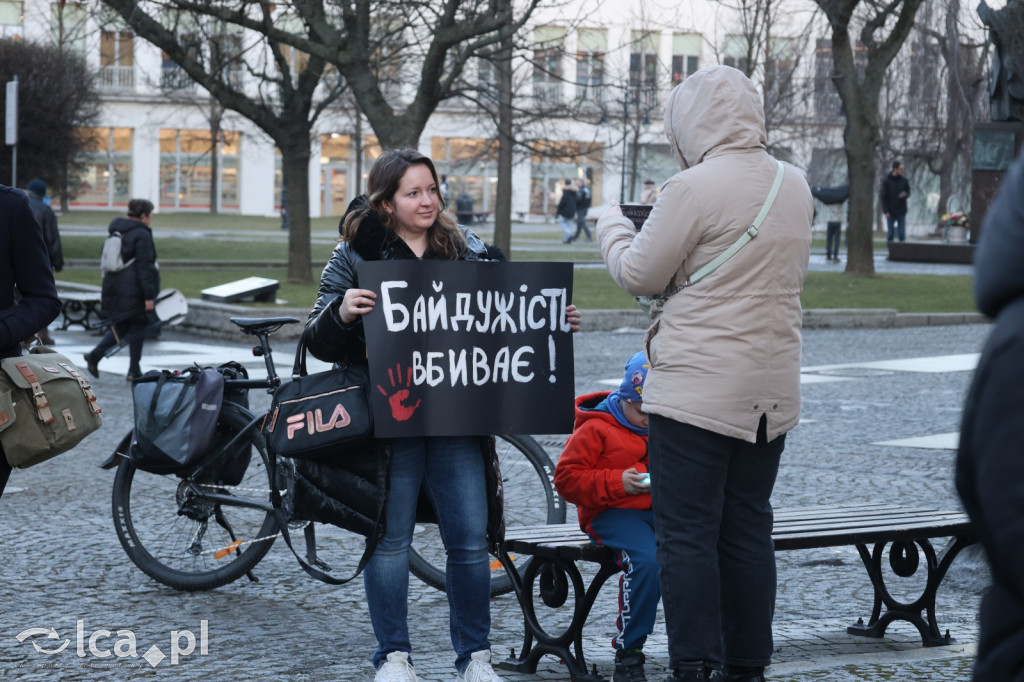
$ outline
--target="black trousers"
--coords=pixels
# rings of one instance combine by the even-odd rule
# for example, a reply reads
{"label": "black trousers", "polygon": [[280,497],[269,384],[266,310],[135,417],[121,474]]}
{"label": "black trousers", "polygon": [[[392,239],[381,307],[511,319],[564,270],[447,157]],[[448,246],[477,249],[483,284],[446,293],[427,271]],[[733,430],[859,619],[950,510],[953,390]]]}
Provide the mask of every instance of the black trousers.
{"label": "black trousers", "polygon": [[652,414],[650,418],[649,445],[651,488],[670,665],[679,670],[699,669],[701,665],[720,670],[723,665],[763,667],[770,664],[773,649],[772,626],[776,594],[776,564],[772,538],[773,514],[770,499],[785,442],[785,434],[767,443],[763,416],[756,443],[751,443]]}
{"label": "black trousers", "polygon": [[0,497],[2,497],[3,492],[12,471],[12,467],[8,463],[4,452],[2,446],[0,446]]}
{"label": "black trousers", "polygon": [[830,221],[827,223],[826,246],[827,258],[838,258],[838,254],[841,235],[841,223],[837,221]]}

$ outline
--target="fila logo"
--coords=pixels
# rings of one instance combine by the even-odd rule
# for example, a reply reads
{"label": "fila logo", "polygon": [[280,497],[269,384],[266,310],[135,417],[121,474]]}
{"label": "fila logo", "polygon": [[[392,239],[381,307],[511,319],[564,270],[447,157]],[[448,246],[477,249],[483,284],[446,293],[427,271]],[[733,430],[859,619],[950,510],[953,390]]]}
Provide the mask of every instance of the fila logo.
{"label": "fila logo", "polygon": [[335,407],[333,413],[328,421],[324,422],[322,410],[318,408],[314,411],[306,412],[287,417],[287,437],[290,441],[296,433],[305,429],[311,436],[317,433],[322,433],[333,429],[347,427],[351,422],[351,417],[342,404],[338,403]]}

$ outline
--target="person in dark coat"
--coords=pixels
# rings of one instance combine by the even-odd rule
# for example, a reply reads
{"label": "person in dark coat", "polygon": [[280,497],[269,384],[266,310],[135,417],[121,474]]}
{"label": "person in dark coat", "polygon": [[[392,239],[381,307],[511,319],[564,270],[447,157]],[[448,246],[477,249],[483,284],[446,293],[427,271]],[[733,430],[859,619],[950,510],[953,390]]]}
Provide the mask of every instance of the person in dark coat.
{"label": "person in dark coat", "polygon": [[591,191],[584,179],[577,179],[576,215],[577,228],[570,241],[574,241],[579,237],[581,233],[585,233],[587,242],[591,242],[592,238],[587,223],[587,214],[592,202]]}
{"label": "person in dark coat", "polygon": [[[26,196],[18,190],[0,184],[0,358],[16,357],[21,354],[22,342],[36,334],[37,330],[44,328],[58,316],[61,308],[42,231],[32,213]],[[11,468],[0,446],[0,497],[11,473]],[[20,297],[15,302],[15,287]]]}
{"label": "person in dark coat", "polygon": [[1024,415],[1024,268],[1024,155],[1020,155],[1004,180],[996,199],[988,209],[975,258],[974,294],[980,311],[997,320],[979,360],[964,409],[956,470],[956,488],[991,565],[992,585],[983,598],[980,613],[980,632],[973,678],[976,682],[995,680],[1024,680],[1024,458],[1021,451],[1020,428]]}
{"label": "person in dark coat", "polygon": [[563,232],[563,243],[570,243],[573,238],[574,230],[576,226],[575,220],[577,208],[577,197],[576,188],[571,179],[566,179],[562,190],[562,194],[556,209],[556,219]]}
{"label": "person in dark coat", "polygon": [[906,227],[907,199],[911,192],[909,182],[904,175],[904,164],[898,160],[893,162],[891,171],[883,180],[880,193],[880,201],[888,224],[887,241],[892,242],[895,238],[902,242],[906,240]]}
{"label": "person in dark coat", "polygon": [[108,227],[108,234],[121,233],[121,257],[127,265],[121,271],[104,273],[101,296],[102,309],[109,319],[118,320],[101,339],[95,348],[84,356],[89,373],[98,378],[98,364],[108,350],[118,343],[122,337],[133,335],[129,344],[130,362],[127,377],[129,381],[141,375],[140,363],[144,341],[143,331],[148,324],[149,313],[155,309],[155,299],[159,291],[159,276],[156,264],[157,256],[150,226],[151,216],[154,205],[147,199],[131,199],[126,217],[115,218]]}
{"label": "person in dark coat", "polygon": [[[490,651],[490,575],[488,549],[495,551],[504,533],[493,437],[483,435],[463,437],[410,437],[377,441],[387,454],[389,474],[385,532],[365,570],[364,579],[368,609],[378,648],[371,654],[377,680],[417,680],[410,658],[411,646],[408,625],[409,550],[422,489],[428,491],[448,555],[447,580],[452,642],[459,679],[494,679]],[[342,239],[322,273],[318,299],[309,317],[304,334],[309,352],[323,361],[366,364],[367,351],[361,316],[373,310],[378,293],[359,286],[357,267],[361,261],[434,259],[443,260],[505,260],[499,249],[486,246],[474,232],[458,225],[441,208],[438,176],[431,160],[412,148],[383,152],[368,172],[367,195],[353,200],[341,224]],[[578,314],[573,307],[570,319],[578,325]]]}
{"label": "person in dark coat", "polygon": [[[27,193],[31,210],[41,227],[53,272],[59,272],[63,269],[64,263],[62,248],[56,216],[53,210],[45,200],[47,189],[45,182],[39,179],[34,179],[27,185]],[[49,334],[48,329],[44,328],[38,332],[38,337],[43,344],[50,345],[54,343]]]}

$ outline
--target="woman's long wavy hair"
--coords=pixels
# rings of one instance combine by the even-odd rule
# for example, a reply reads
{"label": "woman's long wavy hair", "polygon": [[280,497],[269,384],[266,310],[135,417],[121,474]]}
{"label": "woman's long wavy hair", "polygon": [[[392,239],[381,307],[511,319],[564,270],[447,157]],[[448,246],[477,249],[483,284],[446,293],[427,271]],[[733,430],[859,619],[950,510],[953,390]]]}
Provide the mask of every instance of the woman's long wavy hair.
{"label": "woman's long wavy hair", "polygon": [[[411,148],[387,150],[378,157],[369,171],[367,180],[368,208],[350,213],[345,220],[342,231],[342,241],[353,241],[366,212],[372,210],[389,231],[395,234],[397,227],[393,215],[385,209],[385,202],[392,203],[404,175],[409,168],[416,165],[424,165],[430,170],[435,186],[440,186],[436,169],[430,158]],[[446,211],[443,197],[438,192],[439,210],[434,223],[428,230],[428,242],[432,251],[443,259],[457,260],[465,250],[466,242],[461,230],[453,218]]]}

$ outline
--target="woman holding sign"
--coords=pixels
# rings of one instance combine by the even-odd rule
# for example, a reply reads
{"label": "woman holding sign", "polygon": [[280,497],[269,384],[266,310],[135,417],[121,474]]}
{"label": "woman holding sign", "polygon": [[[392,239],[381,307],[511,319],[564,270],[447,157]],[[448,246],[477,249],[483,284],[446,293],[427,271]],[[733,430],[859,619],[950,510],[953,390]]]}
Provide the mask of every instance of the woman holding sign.
{"label": "woman holding sign", "polygon": [[668,95],[664,118],[665,133],[682,170],[665,183],[640,233],[614,204],[598,222],[597,232],[604,259],[613,278],[630,294],[654,297],[654,321],[644,341],[650,366],[643,397],[649,420],[649,455],[657,551],[672,673],[665,682],[761,682],[773,651],[772,628],[777,574],[772,539],[773,516],[770,498],[788,431],[798,424],[800,408],[801,291],[808,264],[813,204],[809,186],[799,170],[774,160],[767,151],[764,110],[756,87],[741,71],[719,65],[692,74]]}
{"label": "woman holding sign", "polygon": [[[503,532],[499,473],[493,438],[488,436],[397,438],[377,441],[391,459],[385,533],[363,575],[367,601],[378,646],[372,657],[377,680],[415,680],[408,626],[409,553],[421,490],[434,512],[448,554],[446,576],[451,636],[459,680],[499,680],[490,663],[490,572],[488,550],[495,551]],[[361,320],[377,303],[377,292],[358,287],[357,266],[361,261],[433,259],[454,260],[505,260],[499,249],[485,245],[473,231],[460,227],[445,210],[433,161],[411,148],[384,152],[369,171],[366,194],[353,201],[342,221],[340,241],[323,273],[318,297],[305,331],[309,352],[324,361],[366,363],[366,344]],[[407,395],[410,379],[399,376],[391,402],[393,409],[414,413],[420,403]],[[574,330],[579,328],[579,313],[570,305],[565,313]]]}

